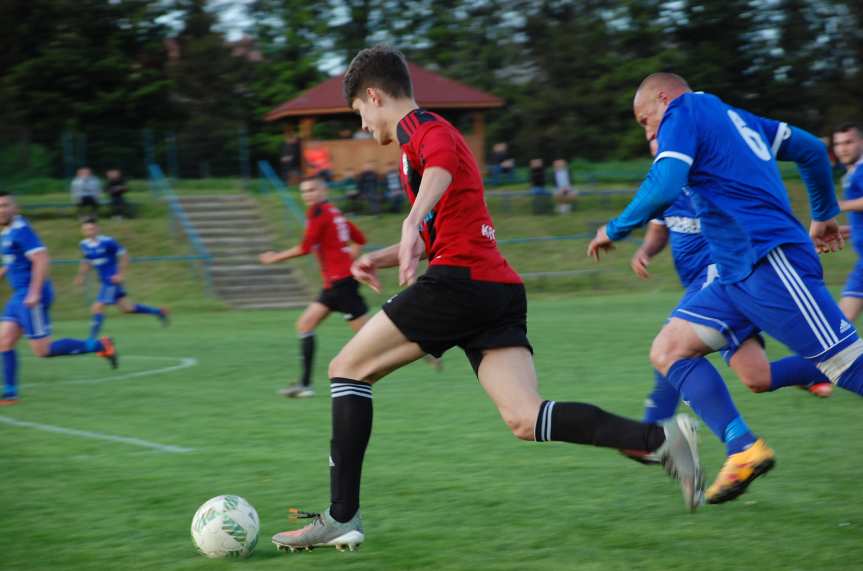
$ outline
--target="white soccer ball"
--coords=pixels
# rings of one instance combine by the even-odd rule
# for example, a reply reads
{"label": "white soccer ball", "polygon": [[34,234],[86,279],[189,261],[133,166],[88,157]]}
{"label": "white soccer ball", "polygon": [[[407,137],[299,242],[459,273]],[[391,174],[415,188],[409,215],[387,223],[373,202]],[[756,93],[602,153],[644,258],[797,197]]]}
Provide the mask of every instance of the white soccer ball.
{"label": "white soccer ball", "polygon": [[212,498],[199,507],[193,518],[191,526],[191,535],[199,552],[209,558],[247,558],[253,551],[257,543],[260,525],[258,515],[254,507],[241,497],[232,495],[223,495]]}

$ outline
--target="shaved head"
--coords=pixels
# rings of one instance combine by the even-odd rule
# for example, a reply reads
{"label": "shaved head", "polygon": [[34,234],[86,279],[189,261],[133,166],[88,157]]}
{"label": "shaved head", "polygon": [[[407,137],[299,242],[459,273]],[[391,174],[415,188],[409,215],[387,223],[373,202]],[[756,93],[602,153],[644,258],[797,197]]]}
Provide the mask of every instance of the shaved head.
{"label": "shaved head", "polygon": [[636,92],[636,99],[642,91],[646,94],[651,92],[664,91],[678,92],[683,93],[691,91],[689,86],[685,79],[678,75],[666,72],[658,72],[647,76],[640,84]]}
{"label": "shaved head", "polygon": [[682,77],[672,73],[661,72],[649,75],[640,84],[635,94],[633,102],[633,111],[638,122],[645,130],[645,136],[648,142],[656,138],[658,129],[665,111],[672,101],[683,94],[691,92],[689,85]]}

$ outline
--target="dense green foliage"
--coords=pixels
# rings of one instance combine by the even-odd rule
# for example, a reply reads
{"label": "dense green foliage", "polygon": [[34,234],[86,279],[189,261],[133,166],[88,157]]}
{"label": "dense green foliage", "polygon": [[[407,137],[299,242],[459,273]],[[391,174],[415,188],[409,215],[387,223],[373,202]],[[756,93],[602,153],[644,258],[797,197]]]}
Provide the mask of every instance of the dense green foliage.
{"label": "dense green foliage", "polygon": [[243,4],[197,0],[36,0],[0,3],[0,172],[2,179],[67,175],[76,164],[89,163],[100,169],[115,165],[141,175],[145,159],[158,161],[176,176],[218,176],[243,174],[239,165],[248,141],[253,159],[278,157],[281,127],[263,122],[264,113],[344,66],[359,48],[384,40],[400,46],[411,60],[503,97],[508,105],[490,115],[489,141],[508,140],[520,161],[538,153],[546,158],[604,160],[642,156],[643,138],[629,111],[633,89],[645,74],[659,70],[676,70],[688,77],[695,88],[716,92],[733,103],[789,120],[823,134],[833,123],[857,115],[863,92],[863,6],[854,0],[619,0],[611,3],[592,0],[449,0],[445,2],[390,0],[330,0],[312,3],[294,0],[256,0]]}

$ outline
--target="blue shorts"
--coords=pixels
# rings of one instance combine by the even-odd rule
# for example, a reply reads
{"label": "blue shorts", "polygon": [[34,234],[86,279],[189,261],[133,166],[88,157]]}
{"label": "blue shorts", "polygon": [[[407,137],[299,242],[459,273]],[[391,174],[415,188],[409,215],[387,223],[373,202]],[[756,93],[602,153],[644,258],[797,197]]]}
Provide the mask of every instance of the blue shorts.
{"label": "blue shorts", "polygon": [[48,282],[43,288],[41,301],[38,305],[32,308],[27,307],[24,303],[27,294],[26,290],[17,292],[8,300],[3,312],[2,321],[9,321],[17,323],[29,339],[34,340],[50,337],[52,333],[50,314],[50,308],[53,301],[53,288]]}
{"label": "blue shorts", "polygon": [[842,292],[841,297],[863,298],[863,259],[859,259],[849,274]]}
{"label": "blue shorts", "polygon": [[[698,322],[720,331],[730,342],[719,351],[727,364],[743,343],[751,337],[756,336],[759,332],[758,328],[751,324],[722,324],[709,320],[699,320]],[[691,299],[713,283],[718,277],[718,272],[715,265],[711,264],[704,269],[699,275],[686,289],[676,308],[672,312],[672,317],[678,317],[689,321],[693,321],[688,314],[677,314],[680,309],[686,311]]]}
{"label": "blue shorts", "polygon": [[122,298],[126,297],[127,293],[121,284],[103,283],[100,288],[100,289],[96,302],[107,305],[114,305]]}
{"label": "blue shorts", "polygon": [[811,245],[789,244],[775,248],[757,263],[748,278],[732,284],[714,283],[698,292],[672,313],[674,317],[716,329],[724,335],[729,348],[738,347],[745,339],[745,332],[763,330],[787,346],[797,354],[818,364],[826,361],[859,339],[856,328],[846,320],[824,284],[822,270],[818,257]]}

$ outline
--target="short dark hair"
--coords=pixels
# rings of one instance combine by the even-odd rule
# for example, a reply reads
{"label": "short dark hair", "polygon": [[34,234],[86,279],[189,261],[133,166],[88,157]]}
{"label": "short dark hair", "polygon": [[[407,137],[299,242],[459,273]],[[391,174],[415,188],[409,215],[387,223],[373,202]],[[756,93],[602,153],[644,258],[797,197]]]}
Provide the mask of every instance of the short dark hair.
{"label": "short dark hair", "polygon": [[81,225],[86,224],[97,224],[98,222],[97,218],[94,216],[85,216],[80,221]]}
{"label": "short dark hair", "polygon": [[841,124],[840,124],[834,129],[833,134],[840,133],[845,133],[853,130],[857,131],[858,136],[863,136],[863,130],[858,123],[850,122],[846,122]]}
{"label": "short dark hair", "polygon": [[413,96],[412,84],[410,75],[404,55],[397,49],[388,45],[381,44],[360,51],[352,60],[345,74],[343,82],[344,95],[349,107],[357,97],[363,97],[362,93],[369,87],[374,87],[380,89],[388,95],[397,98],[409,98]]}

